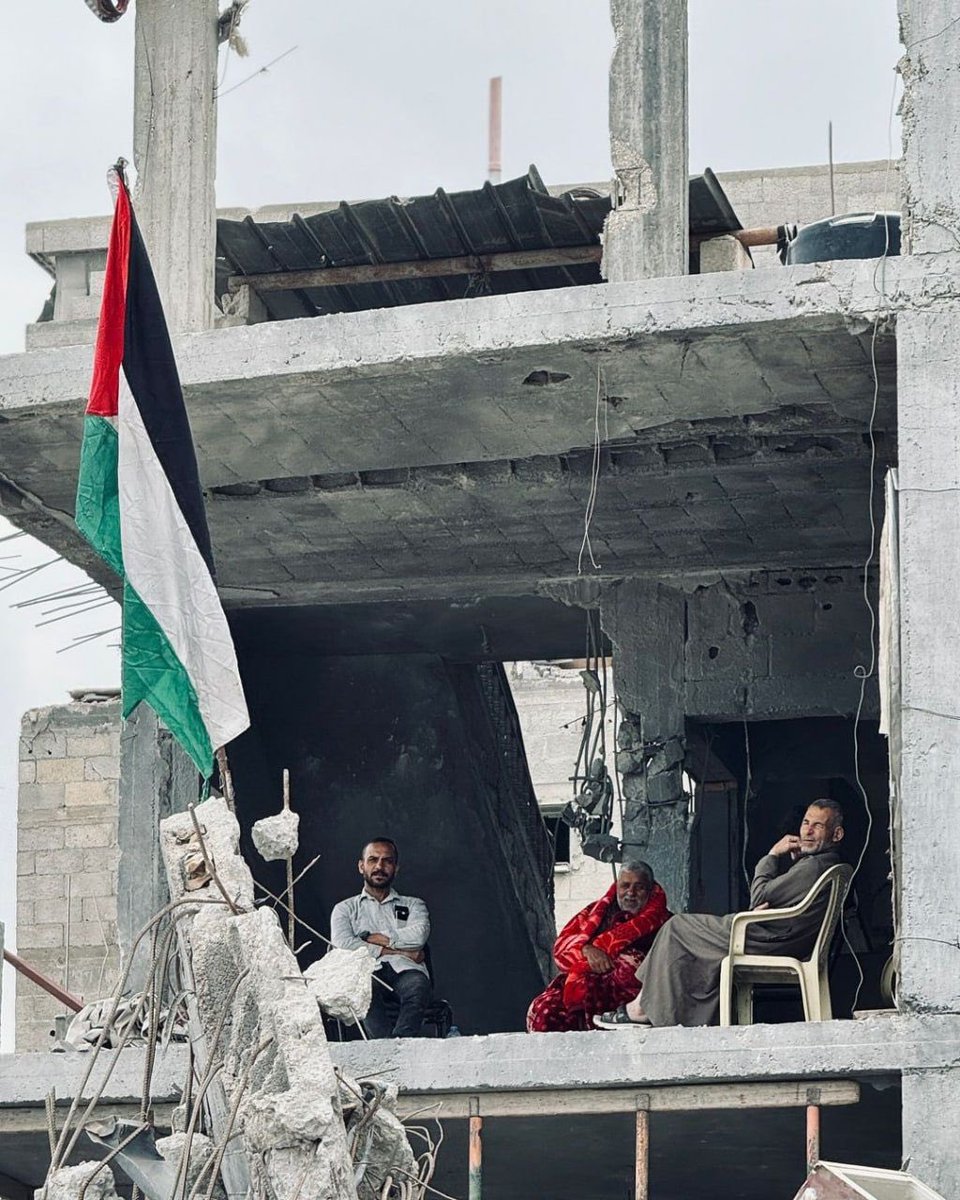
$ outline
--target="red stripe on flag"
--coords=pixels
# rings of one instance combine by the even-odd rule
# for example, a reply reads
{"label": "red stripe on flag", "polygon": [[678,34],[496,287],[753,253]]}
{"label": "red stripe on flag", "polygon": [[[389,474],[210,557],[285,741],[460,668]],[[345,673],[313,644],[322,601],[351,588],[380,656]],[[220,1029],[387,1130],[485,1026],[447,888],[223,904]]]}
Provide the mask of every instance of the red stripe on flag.
{"label": "red stripe on flag", "polygon": [[128,194],[123,181],[119,179],[115,211],[110,235],[103,292],[95,348],[91,385],[86,414],[114,418],[118,412],[119,375],[124,353],[124,336],[130,249],[131,214]]}

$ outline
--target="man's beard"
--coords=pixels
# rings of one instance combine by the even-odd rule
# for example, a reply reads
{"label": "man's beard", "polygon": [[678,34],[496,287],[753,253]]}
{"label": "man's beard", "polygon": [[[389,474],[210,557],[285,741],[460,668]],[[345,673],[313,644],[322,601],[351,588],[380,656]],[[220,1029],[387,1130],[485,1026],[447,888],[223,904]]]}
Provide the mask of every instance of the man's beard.
{"label": "man's beard", "polygon": [[370,887],[378,890],[389,888],[392,881],[390,877],[385,874],[375,876],[371,873],[363,873],[364,882]]}

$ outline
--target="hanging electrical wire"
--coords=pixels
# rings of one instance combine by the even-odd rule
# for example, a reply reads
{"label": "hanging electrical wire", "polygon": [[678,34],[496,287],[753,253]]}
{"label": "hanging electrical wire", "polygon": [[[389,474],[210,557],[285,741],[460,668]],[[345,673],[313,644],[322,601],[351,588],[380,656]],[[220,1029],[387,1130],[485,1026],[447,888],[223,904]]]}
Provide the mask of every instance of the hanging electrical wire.
{"label": "hanging electrical wire", "polygon": [[584,555],[587,556],[594,570],[600,570],[600,565],[596,562],[591,541],[591,528],[597,500],[603,440],[601,436],[600,425],[601,404],[603,397],[603,378],[601,368],[598,363],[597,369],[593,448],[589,491],[584,516],[583,534],[577,564],[577,573],[582,575]]}
{"label": "hanging electrical wire", "polygon": [[610,863],[617,861],[621,852],[620,839],[612,833],[614,788],[606,760],[606,725],[608,718],[606,663],[598,610],[589,610],[587,614],[586,644],[584,666],[580,673],[585,689],[585,712],[580,743],[572,777],[573,797],[561,813],[560,820],[579,835],[583,854]]}

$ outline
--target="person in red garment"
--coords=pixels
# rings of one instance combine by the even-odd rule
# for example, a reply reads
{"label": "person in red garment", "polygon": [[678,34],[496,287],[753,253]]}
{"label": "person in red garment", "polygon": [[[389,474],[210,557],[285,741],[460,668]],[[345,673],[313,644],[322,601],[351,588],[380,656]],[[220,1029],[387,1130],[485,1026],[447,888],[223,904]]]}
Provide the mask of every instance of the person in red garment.
{"label": "person in red garment", "polygon": [[593,1015],[615,1007],[636,993],[636,971],[660,928],[670,917],[666,896],[646,862],[625,862],[605,895],[571,918],[554,943],[553,956],[560,973],[529,1005],[526,1022],[528,1032],[556,1032],[592,1029]]}

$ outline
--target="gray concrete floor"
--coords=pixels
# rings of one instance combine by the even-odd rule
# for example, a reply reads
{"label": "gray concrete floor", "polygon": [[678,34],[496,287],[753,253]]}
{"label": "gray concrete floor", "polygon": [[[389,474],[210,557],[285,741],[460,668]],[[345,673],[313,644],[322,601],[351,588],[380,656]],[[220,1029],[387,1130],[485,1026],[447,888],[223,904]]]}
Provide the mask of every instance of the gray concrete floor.
{"label": "gray concrete floor", "polygon": [[[654,1113],[650,1123],[650,1196],[656,1200],[792,1200],[806,1176],[804,1109],[740,1112]],[[487,1200],[631,1200],[634,1195],[634,1119],[627,1114],[590,1117],[541,1117],[485,1120],[483,1190]],[[896,1168],[900,1166],[900,1086],[891,1086],[880,1091],[864,1080],[858,1106],[822,1109],[822,1157],[829,1160]],[[460,1200],[467,1195],[467,1122],[447,1122],[434,1187]]]}
{"label": "gray concrete floor", "polygon": [[[792,1200],[805,1177],[803,1109],[739,1112],[653,1113],[650,1124],[650,1200]],[[484,1195],[487,1200],[632,1200],[634,1171],[634,1119],[619,1114],[578,1117],[488,1118],[484,1124]],[[828,1160],[899,1168],[901,1153],[899,1082],[878,1089],[875,1081],[862,1080],[859,1105],[822,1109],[822,1156]],[[0,1173],[31,1187],[40,1186],[46,1166],[47,1149],[40,1111],[0,1113]],[[467,1197],[467,1122],[448,1120],[433,1186],[456,1200]],[[85,1138],[73,1161],[98,1158],[96,1150]],[[30,1200],[26,1188],[9,1193],[13,1200]]]}

